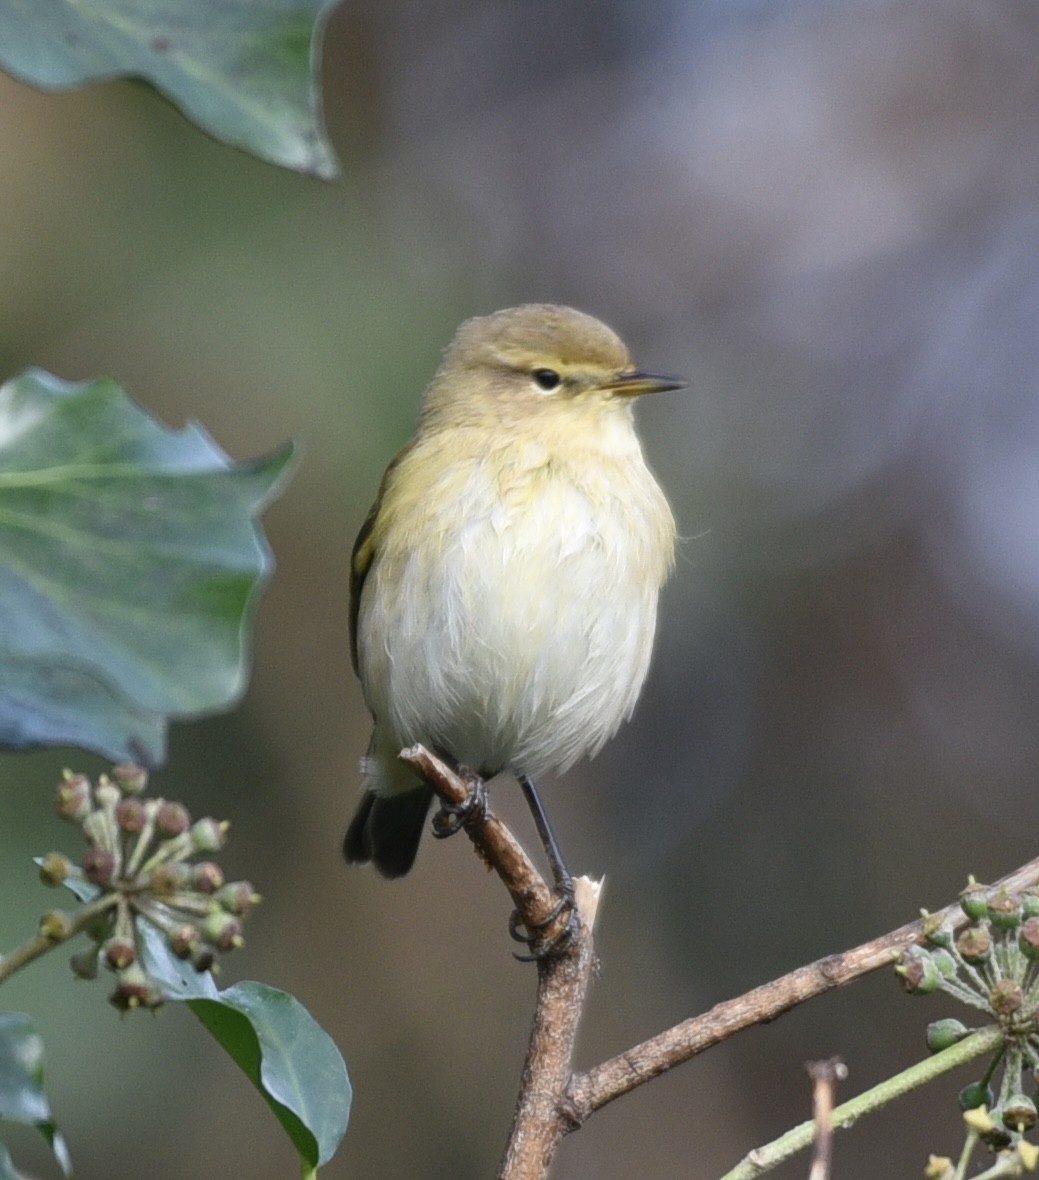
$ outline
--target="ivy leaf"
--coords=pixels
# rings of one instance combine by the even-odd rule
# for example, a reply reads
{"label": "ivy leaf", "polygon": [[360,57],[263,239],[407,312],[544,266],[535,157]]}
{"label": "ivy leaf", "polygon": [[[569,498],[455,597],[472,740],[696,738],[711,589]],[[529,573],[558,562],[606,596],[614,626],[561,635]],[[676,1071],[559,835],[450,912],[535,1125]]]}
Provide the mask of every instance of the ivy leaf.
{"label": "ivy leaf", "polygon": [[45,90],[60,90],[126,75],[144,78],[209,133],[276,164],[332,179],[339,169],[322,124],[318,75],[324,21],[336,0],[98,0],[86,5],[74,0],[5,0],[0,18],[0,66],[20,80]]}
{"label": "ivy leaf", "polygon": [[233,464],[197,424],[173,431],[150,418],[110,379],[71,384],[31,369],[0,387],[0,745],[15,748],[44,744],[76,744],[114,758],[156,764],[163,756],[167,720],[211,712],[234,703],[247,682],[247,629],[258,591],[272,569],[272,559],[254,518],[282,482],[292,460],[292,446],[253,463]]}
{"label": "ivy leaf", "polygon": [[[6,1012],[0,1014],[0,1118],[36,1126],[47,1140],[66,1177],[71,1174],[71,1162],[65,1142],[55,1124],[43,1086],[44,1051],[42,1039],[36,1031],[29,1017],[23,1014]],[[9,1156],[0,1144],[0,1178],[6,1168],[14,1176]]]}
{"label": "ivy leaf", "polygon": [[262,983],[245,982],[220,991],[216,999],[189,999],[188,1006],[252,1081],[283,1126],[304,1163],[313,1171],[331,1158],[346,1130],[351,1100],[351,1089],[344,1062],[333,1041],[293,996]]}
{"label": "ivy leaf", "polygon": [[0,661],[4,682],[0,690],[0,745],[15,749],[35,745],[62,744],[102,751],[116,757],[115,751],[126,750],[126,756],[150,766],[161,759],[165,741],[165,725],[162,716],[137,709],[132,702],[113,692],[110,685],[86,668],[63,667],[33,659],[21,659],[4,650],[0,641]]}
{"label": "ivy leaf", "polygon": [[351,1103],[351,1089],[345,1064],[334,1042],[292,995],[261,983],[245,982],[219,991],[209,972],[199,972],[173,955],[161,933],[145,921],[138,926],[142,968],[159,987],[168,1001],[184,1001],[247,1076],[283,1126],[310,1172],[331,1159],[345,1132]]}

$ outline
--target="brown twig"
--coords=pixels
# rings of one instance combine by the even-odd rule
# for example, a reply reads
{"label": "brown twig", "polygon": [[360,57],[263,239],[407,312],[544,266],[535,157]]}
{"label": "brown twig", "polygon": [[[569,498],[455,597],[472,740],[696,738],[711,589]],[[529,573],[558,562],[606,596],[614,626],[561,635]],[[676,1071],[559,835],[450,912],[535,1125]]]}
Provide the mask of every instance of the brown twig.
{"label": "brown twig", "polygon": [[572,1128],[563,1099],[571,1076],[573,1047],[595,961],[591,934],[601,885],[584,876],[575,880],[575,902],[581,926],[560,955],[538,961],[538,992],[534,1023],[528,1047],[515,1114],[497,1180],[536,1180],[547,1175],[559,1143]]}
{"label": "brown twig", "polygon": [[[546,1176],[560,1139],[609,1102],[748,1027],[770,1021],[794,1006],[896,961],[905,948],[922,940],[924,927],[955,927],[964,919],[958,903],[845,952],[825,957],[683,1022],[584,1072],[571,1072],[573,1045],[594,962],[591,932],[600,885],[580,877],[577,901],[580,923],[560,953],[538,962],[538,1000],[518,1105],[498,1180],[539,1180]],[[512,897],[522,924],[531,931],[554,913],[554,895],[508,829],[492,814],[478,809],[462,824],[483,860],[498,874]],[[400,754],[434,789],[443,801],[456,807],[470,800],[477,777],[468,781],[421,746],[413,746]],[[992,886],[1015,893],[1039,881],[1039,857],[1015,870]]]}
{"label": "brown twig", "polygon": [[[575,1075],[570,1085],[568,1109],[575,1127],[609,1102],[751,1025],[767,1022],[800,1003],[895,962],[905,948],[922,940],[923,918],[848,951],[823,958],[683,1022],[584,1073]],[[1039,881],[1039,857],[1002,878],[993,888],[1003,887],[1013,894]],[[956,924],[964,919],[958,903],[954,903],[926,919],[928,923]]]}
{"label": "brown twig", "polygon": [[[571,1127],[563,1101],[571,1074],[573,1049],[595,960],[592,935],[601,885],[582,876],[574,881],[576,918],[569,936],[552,955],[537,960],[538,982],[535,1014],[514,1117],[497,1180],[538,1180],[546,1175],[559,1144]],[[509,830],[491,812],[478,808],[462,824],[481,856],[501,878],[513,900],[522,926],[551,942],[555,897]],[[479,781],[455,772],[420,745],[403,750],[400,757],[422,775],[444,802],[455,808],[466,805]],[[563,913],[556,919],[564,924],[570,915]]]}
{"label": "brown twig", "polygon": [[[550,917],[555,903],[552,892],[511,832],[493,813],[486,811],[464,821],[463,825],[481,858],[495,871],[508,890],[524,925],[530,930]],[[466,771],[456,772],[420,744],[402,750],[400,758],[414,768],[435,791],[442,801],[455,808],[465,807],[480,784],[479,777]]]}
{"label": "brown twig", "polygon": [[[831,1115],[831,1126],[836,1129],[851,1127],[865,1116],[876,1112],[890,1103],[983,1056],[990,1056],[1000,1048],[1004,1041],[1004,1030],[994,1023],[976,1031],[938,1054],[929,1056],[834,1108]],[[757,1180],[813,1143],[816,1132],[816,1122],[809,1120],[790,1129],[770,1142],[754,1148],[733,1168],[725,1173],[721,1180]]]}
{"label": "brown twig", "polygon": [[832,1114],[837,1083],[847,1077],[847,1068],[839,1056],[830,1059],[808,1063],[806,1068],[813,1083],[813,1116],[815,1127],[815,1146],[808,1180],[829,1180],[833,1137]]}

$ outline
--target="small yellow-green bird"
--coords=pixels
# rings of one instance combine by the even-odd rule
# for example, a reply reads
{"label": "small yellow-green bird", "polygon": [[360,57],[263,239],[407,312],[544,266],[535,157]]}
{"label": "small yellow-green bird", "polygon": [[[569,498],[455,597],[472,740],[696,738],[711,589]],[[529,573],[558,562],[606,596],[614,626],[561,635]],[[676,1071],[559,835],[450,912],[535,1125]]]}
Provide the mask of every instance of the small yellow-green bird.
{"label": "small yellow-green bird", "polygon": [[467,320],[459,328],[422,400],[417,431],[390,464],[353,550],[351,577],[351,652],[375,729],[362,768],[364,794],[343,844],[347,861],[373,864],[384,876],[399,877],[412,868],[433,793],[398,757],[401,748],[418,742],[488,778],[506,770],[515,774],[531,800],[532,778],[596,753],[633,711],[650,663],[659,591],[674,561],[675,525],[667,500],[645,462],[633,422],[632,401],[642,394],[682,388],[684,381],[636,369],[619,337],[599,320],[565,306],[530,304]]}

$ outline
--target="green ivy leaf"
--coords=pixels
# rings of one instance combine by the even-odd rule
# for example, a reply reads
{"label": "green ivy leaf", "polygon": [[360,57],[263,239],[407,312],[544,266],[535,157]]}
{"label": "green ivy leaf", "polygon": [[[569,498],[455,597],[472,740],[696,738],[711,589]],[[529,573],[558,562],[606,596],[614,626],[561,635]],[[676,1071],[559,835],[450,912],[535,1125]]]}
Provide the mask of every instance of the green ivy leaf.
{"label": "green ivy leaf", "polygon": [[291,446],[255,463],[233,464],[197,424],[173,431],[150,418],[111,380],[69,383],[32,369],[0,387],[0,745],[16,748],[42,744],[76,744],[112,757],[154,764],[162,759],[167,719],[199,715],[230,705],[240,694],[247,680],[247,630],[257,593],[273,565],[254,519],[285,477],[293,456]]}
{"label": "green ivy leaf", "polygon": [[189,1000],[188,1005],[260,1092],[292,1140],[303,1162],[312,1170],[330,1160],[346,1130],[351,1100],[351,1090],[344,1062],[333,1041],[293,996],[262,983],[245,982],[220,991],[218,998]]}
{"label": "green ivy leaf", "polygon": [[[36,1126],[47,1140],[58,1162],[66,1176],[71,1174],[71,1163],[66,1145],[55,1124],[43,1086],[44,1057],[43,1042],[28,1016],[18,1013],[0,1013],[0,1118]],[[0,1178],[6,1169],[14,1176],[10,1158],[0,1145]]]}
{"label": "green ivy leaf", "polygon": [[160,932],[144,921],[138,926],[142,965],[168,1001],[184,1001],[239,1066],[279,1119],[307,1167],[312,1171],[331,1158],[345,1133],[351,1102],[351,1090],[346,1067],[335,1043],[293,996],[262,983],[246,982],[219,991],[209,972],[199,972],[173,955]]}
{"label": "green ivy leaf", "polygon": [[5,0],[0,18],[0,66],[18,79],[43,89],[58,90],[125,75],[144,78],[212,135],[275,163],[330,179],[339,173],[336,159],[323,127],[320,110],[319,65],[324,21],[336,0],[95,0],[87,5],[74,0]]}

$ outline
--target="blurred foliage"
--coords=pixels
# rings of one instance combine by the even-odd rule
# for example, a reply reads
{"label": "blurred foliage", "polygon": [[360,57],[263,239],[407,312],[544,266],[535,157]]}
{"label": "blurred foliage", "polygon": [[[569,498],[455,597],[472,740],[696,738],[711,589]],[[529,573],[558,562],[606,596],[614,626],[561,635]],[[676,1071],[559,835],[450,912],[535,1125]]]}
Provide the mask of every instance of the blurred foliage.
{"label": "blurred foliage", "polygon": [[226,706],[240,695],[246,681],[248,628],[257,591],[270,572],[270,556],[253,519],[288,470],[292,447],[256,464],[232,464],[197,425],[174,433],[153,421],[111,380],[73,385],[30,370],[0,387],[0,552],[0,669],[0,744],[9,747],[73,744],[113,757],[153,765],[162,759],[167,716],[188,716]]}
{"label": "blurred foliage", "polygon": [[319,88],[311,67],[319,60],[323,23],[333,0],[266,0],[245,5],[224,0],[112,0],[85,6],[66,1],[44,6],[21,0],[11,0],[0,21],[0,65],[16,78],[44,89],[62,89],[129,74],[147,80],[214,136],[273,162],[332,179],[339,169],[321,123]]}
{"label": "blurred foliage", "polygon": [[[27,1015],[0,1011],[0,1119],[29,1124],[39,1129],[50,1146],[58,1163],[66,1176],[71,1174],[71,1162],[63,1138],[57,1130],[44,1088],[44,1043]],[[0,1176],[15,1176],[5,1148],[0,1142]]]}

